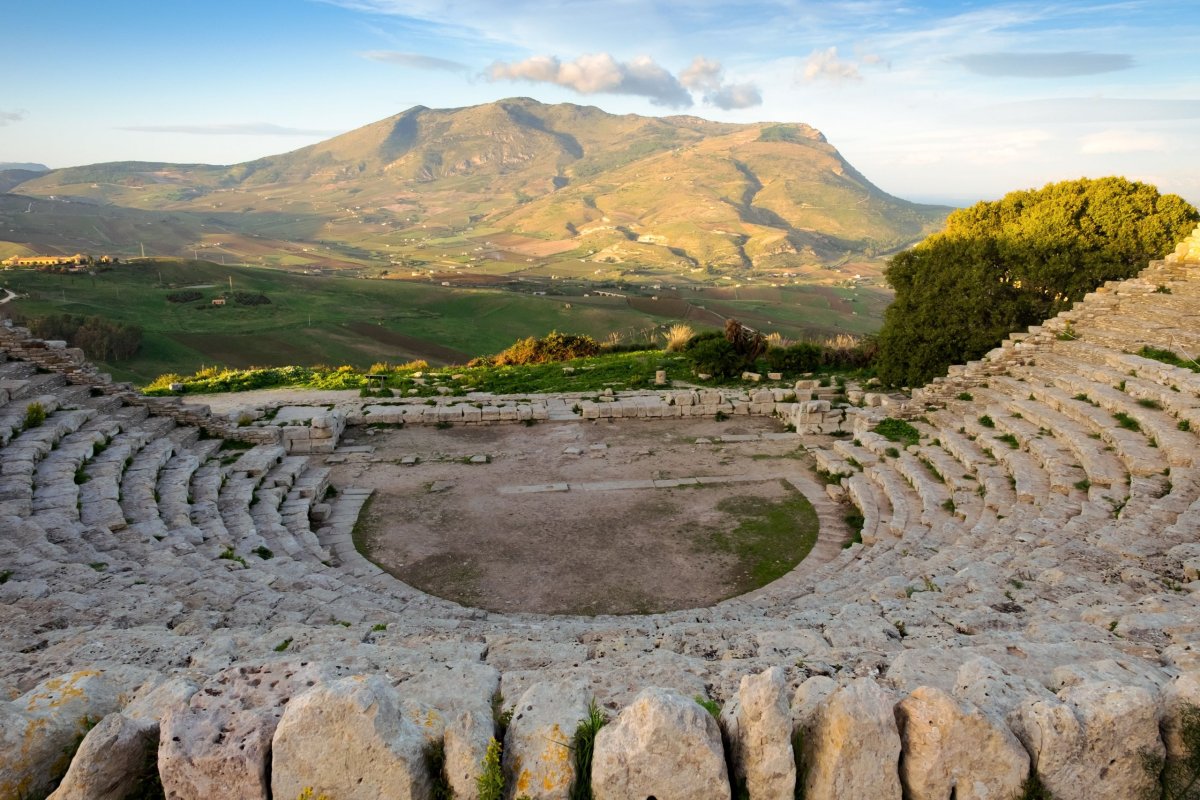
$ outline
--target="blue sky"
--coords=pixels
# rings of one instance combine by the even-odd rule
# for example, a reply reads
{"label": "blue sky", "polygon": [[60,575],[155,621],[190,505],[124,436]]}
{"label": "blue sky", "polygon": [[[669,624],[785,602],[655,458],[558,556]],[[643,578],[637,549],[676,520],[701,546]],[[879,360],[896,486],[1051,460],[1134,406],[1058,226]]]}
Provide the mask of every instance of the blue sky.
{"label": "blue sky", "polygon": [[592,104],[615,113],[690,114],[731,122],[774,120],[805,122],[821,130],[858,169],[887,191],[912,199],[968,202],[1059,179],[1117,174],[1154,183],[1200,204],[1200,15],[1193,0],[1073,3],[760,0],[756,1],[530,0],[3,0],[0,26],[6,33],[0,66],[0,161],[35,161],[57,166],[127,159],[229,164],[300,147],[418,105],[454,108],[514,96]]}

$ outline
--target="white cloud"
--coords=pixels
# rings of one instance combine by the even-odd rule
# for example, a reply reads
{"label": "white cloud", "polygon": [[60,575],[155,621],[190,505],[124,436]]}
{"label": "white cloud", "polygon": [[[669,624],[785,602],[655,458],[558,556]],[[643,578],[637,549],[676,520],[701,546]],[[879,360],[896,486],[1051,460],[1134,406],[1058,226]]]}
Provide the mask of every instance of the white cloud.
{"label": "white cloud", "polygon": [[1163,137],[1145,132],[1117,130],[1107,130],[1088,135],[1082,138],[1080,152],[1087,155],[1094,155],[1158,151],[1164,147],[1166,143]]}
{"label": "white cloud", "polygon": [[707,59],[698,55],[693,61],[679,76],[680,83],[687,88],[697,90],[714,91],[720,89],[722,81],[723,67],[719,61]]}
{"label": "white cloud", "polygon": [[762,95],[757,85],[752,83],[725,83],[724,78],[724,68],[719,61],[698,56],[679,74],[679,81],[683,86],[693,90],[702,91],[705,102],[724,110],[742,109],[762,105]]}
{"label": "white cloud", "polygon": [[26,112],[22,110],[12,111],[6,111],[0,110],[0,127],[21,121],[25,118]]}
{"label": "white cloud", "polygon": [[805,62],[802,75],[804,81],[828,80],[836,81],[847,80],[861,80],[861,75],[857,65],[850,61],[839,59],[836,47],[830,47],[824,50],[814,50],[808,57]]}
{"label": "white cloud", "polygon": [[414,53],[395,51],[384,51],[376,50],[363,52],[359,54],[366,59],[419,69],[448,71],[453,72],[465,72],[470,69],[467,65],[456,61]]}
{"label": "white cloud", "polygon": [[762,105],[762,96],[757,86],[751,83],[742,83],[740,84],[724,84],[715,91],[705,95],[706,102],[724,110],[743,109]]}
{"label": "white cloud", "polygon": [[534,56],[518,62],[494,62],[484,75],[490,80],[521,80],[559,85],[583,94],[607,93],[642,96],[647,98],[655,105],[684,108],[694,105],[691,96],[678,79],[648,56],[638,56],[626,62],[619,62],[607,53],[584,54],[572,61],[564,62],[554,56]]}

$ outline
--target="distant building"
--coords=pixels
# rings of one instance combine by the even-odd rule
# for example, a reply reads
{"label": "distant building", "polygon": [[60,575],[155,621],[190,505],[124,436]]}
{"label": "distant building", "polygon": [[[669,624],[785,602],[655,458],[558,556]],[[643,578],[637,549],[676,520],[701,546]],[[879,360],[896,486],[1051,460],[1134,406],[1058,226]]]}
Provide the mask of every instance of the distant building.
{"label": "distant building", "polygon": [[13,256],[0,262],[5,268],[22,267],[53,266],[84,266],[96,263],[112,263],[113,259],[106,255],[97,258],[79,253],[72,255],[24,256]]}
{"label": "distant building", "polygon": [[211,300],[212,306],[224,306],[226,303],[226,298],[222,297],[218,297]]}

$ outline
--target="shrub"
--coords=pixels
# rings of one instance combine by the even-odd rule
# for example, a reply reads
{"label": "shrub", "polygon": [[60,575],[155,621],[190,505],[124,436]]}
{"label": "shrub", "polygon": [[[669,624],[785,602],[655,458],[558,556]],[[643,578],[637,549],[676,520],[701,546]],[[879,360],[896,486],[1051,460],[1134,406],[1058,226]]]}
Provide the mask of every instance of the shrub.
{"label": "shrub", "polygon": [[270,299],[264,294],[260,293],[244,292],[238,291],[233,293],[232,298],[236,304],[240,305],[249,306],[265,305],[271,303]]}
{"label": "shrub", "polygon": [[709,374],[717,378],[729,378],[738,376],[749,366],[744,356],[738,353],[732,344],[719,335],[712,337],[693,337],[685,352],[696,373]]}
{"label": "shrub", "polygon": [[1200,707],[1188,703],[1183,706],[1180,713],[1177,735],[1183,746],[1183,752],[1175,754],[1169,758],[1165,758],[1151,751],[1141,751],[1142,764],[1148,775],[1154,777],[1154,788],[1146,796],[1155,800],[1200,800]]}
{"label": "shrub", "polygon": [[504,791],[504,778],[501,763],[501,744],[494,736],[489,742],[482,765],[481,773],[476,777],[476,784],[478,800],[502,800]]}
{"label": "shrub", "polygon": [[32,319],[27,323],[32,333],[39,338],[65,340],[73,346],[81,348],[89,358],[104,361],[128,359],[134,356],[140,348],[143,330],[138,326],[110,321],[101,317],[65,314],[59,314]]}
{"label": "shrub", "polygon": [[600,345],[593,337],[585,335],[567,334],[553,331],[544,337],[538,338],[530,337],[519,340],[505,350],[493,357],[492,362],[495,366],[551,363],[592,356],[600,353]]}
{"label": "shrub", "polygon": [[766,351],[765,359],[773,371],[786,372],[813,372],[822,365],[822,347],[810,342],[800,342],[784,348],[773,348]]}
{"label": "shrub", "polygon": [[444,742],[439,739],[427,743],[423,751],[423,759],[426,772],[431,778],[432,783],[430,796],[431,800],[453,800],[454,794],[446,774],[446,759]]}
{"label": "shrub", "polygon": [[38,427],[44,423],[47,415],[44,406],[39,402],[32,402],[26,406],[26,408],[23,425],[24,430]]}
{"label": "shrub", "polygon": [[184,303],[193,302],[202,299],[203,296],[201,292],[193,290],[185,290],[183,291],[171,292],[166,295],[167,301],[173,303]]}
{"label": "shrub", "polygon": [[734,349],[744,360],[746,364],[751,365],[767,350],[767,343],[762,334],[743,325],[735,319],[731,318],[726,320],[724,330],[725,339],[733,345]]}

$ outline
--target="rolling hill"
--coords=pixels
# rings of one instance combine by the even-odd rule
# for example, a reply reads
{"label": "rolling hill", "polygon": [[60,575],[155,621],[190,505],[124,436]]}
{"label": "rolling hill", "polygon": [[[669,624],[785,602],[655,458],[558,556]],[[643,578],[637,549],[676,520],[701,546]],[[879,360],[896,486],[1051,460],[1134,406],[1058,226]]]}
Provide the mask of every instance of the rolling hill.
{"label": "rolling hill", "polygon": [[818,131],[803,124],[723,124],[687,116],[659,118],[609,114],[597,108],[516,98],[457,110],[418,107],[300,150],[231,166],[119,162],[38,172],[7,171],[0,180],[0,254],[85,251],[118,255],[196,256],[212,260],[290,268],[337,268],[405,274],[454,269],[487,274],[510,274],[543,267],[582,274],[623,274],[640,269],[684,276],[797,274],[893,251],[922,238],[942,223],[948,209],[907,202],[884,193],[854,169]]}

